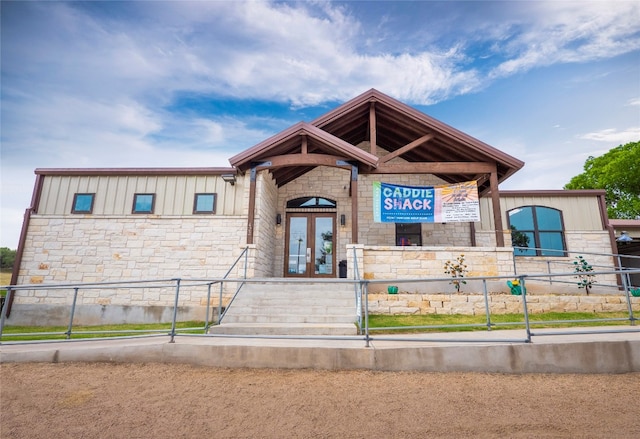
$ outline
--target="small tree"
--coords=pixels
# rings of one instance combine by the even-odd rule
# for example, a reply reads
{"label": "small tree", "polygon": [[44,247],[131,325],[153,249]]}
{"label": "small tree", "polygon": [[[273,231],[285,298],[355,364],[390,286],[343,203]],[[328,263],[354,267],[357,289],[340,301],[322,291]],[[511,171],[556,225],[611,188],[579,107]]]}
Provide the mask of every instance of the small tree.
{"label": "small tree", "polygon": [[[511,238],[513,247],[528,247],[530,241],[529,237],[524,233],[517,230],[516,227],[512,225],[511,228]],[[522,252],[526,251],[522,248],[519,248],[518,251]]]}
{"label": "small tree", "polygon": [[449,283],[454,285],[456,289],[456,292],[461,292],[461,284],[466,284],[466,280],[463,280],[464,276],[468,273],[467,266],[465,262],[464,254],[461,254],[455,261],[447,260],[444,266],[444,273],[449,275],[454,279]]}
{"label": "small tree", "polygon": [[15,261],[16,254],[16,250],[12,250],[6,247],[0,247],[0,269],[12,269]]}
{"label": "small tree", "polygon": [[579,288],[585,288],[587,296],[588,295],[593,284],[596,283],[594,274],[590,274],[594,271],[592,266],[581,256],[577,256],[575,261],[573,262],[574,266],[574,272],[577,273],[576,278],[580,279],[578,283]]}

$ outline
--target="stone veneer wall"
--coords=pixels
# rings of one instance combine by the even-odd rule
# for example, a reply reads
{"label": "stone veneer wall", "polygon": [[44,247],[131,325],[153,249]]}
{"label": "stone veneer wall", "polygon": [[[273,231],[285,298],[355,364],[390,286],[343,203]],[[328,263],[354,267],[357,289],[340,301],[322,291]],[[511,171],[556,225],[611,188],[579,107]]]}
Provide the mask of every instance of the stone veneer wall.
{"label": "stone veneer wall", "polygon": [[158,218],[143,216],[111,217],[43,217],[33,216],[30,223],[19,278],[19,284],[74,282],[96,282],[184,277],[213,277],[222,276],[242,251],[246,226],[246,218],[242,216],[211,217],[199,216],[172,218]]}
{"label": "stone veneer wall", "polygon": [[[403,293],[397,294],[375,293],[369,295],[368,307],[371,314],[403,315],[422,314],[445,314],[486,315],[484,294],[419,294]],[[528,313],[559,312],[628,312],[628,307],[625,296],[621,295],[535,295],[527,294]],[[487,296],[491,314],[523,313],[522,296],[516,296],[506,293],[492,293]],[[632,305],[634,312],[640,311],[640,297],[631,297]]]}
{"label": "stone veneer wall", "polygon": [[[271,174],[267,171],[262,171],[257,174],[256,193],[256,207],[254,225],[255,229],[254,232],[255,264],[253,272],[250,277],[266,277],[281,276],[277,272],[278,260],[282,266],[282,257],[276,255],[284,253],[273,252],[281,240],[278,236],[278,232],[284,227],[276,225],[276,212],[278,197],[278,191],[276,183]],[[246,222],[244,228],[246,231]]]}
{"label": "stone veneer wall", "polygon": [[[228,216],[222,217],[198,216],[162,218],[150,216],[97,217],[93,216],[35,216],[31,218],[17,285],[114,282],[184,278],[221,278],[244,249],[246,216]],[[110,317],[112,321],[121,321],[129,315],[129,321],[149,321],[171,310],[175,296],[175,287],[158,289],[154,288],[137,289],[81,289],[78,305],[94,308],[89,312],[91,321],[109,305],[112,310],[120,310]],[[12,325],[24,318],[27,324],[44,316],[50,321],[55,321],[55,316],[68,314],[72,290],[46,289],[21,290],[16,294],[11,319]],[[185,319],[203,319],[206,302],[207,286],[197,288],[185,286],[181,290],[179,306]],[[244,264],[243,260],[229,276],[235,278],[243,276]],[[227,284],[224,294],[229,295],[235,286]],[[82,311],[75,318],[82,321]],[[132,311],[139,306],[143,311]],[[33,305],[45,305],[34,309]]]}
{"label": "stone veneer wall", "polygon": [[[467,266],[467,277],[490,276],[510,276],[513,271],[513,254],[510,248],[441,247],[411,247],[350,245],[347,252],[348,258],[349,277],[354,278],[354,261],[353,252],[355,248],[359,274],[363,279],[372,280],[389,280],[389,284],[393,284],[396,280],[425,278],[438,279],[449,277],[444,272],[444,266],[447,260],[455,261],[460,255],[464,255]],[[411,285],[412,291],[426,292],[436,288],[442,288],[429,283],[424,282]],[[386,290],[387,284],[373,283],[368,287],[371,292]]]}

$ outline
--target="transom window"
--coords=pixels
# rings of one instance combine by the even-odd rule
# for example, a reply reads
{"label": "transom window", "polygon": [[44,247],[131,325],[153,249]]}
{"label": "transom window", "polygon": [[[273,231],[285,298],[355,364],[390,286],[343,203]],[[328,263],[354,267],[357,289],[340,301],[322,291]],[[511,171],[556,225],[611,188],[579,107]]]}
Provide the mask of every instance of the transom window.
{"label": "transom window", "polygon": [[72,213],[84,214],[88,214],[92,213],[95,196],[95,193],[75,193],[74,196],[72,208]]}
{"label": "transom window", "polygon": [[422,246],[421,223],[395,223],[396,233],[396,246]]}
{"label": "transom window", "polygon": [[541,206],[526,206],[513,209],[508,212],[509,223],[512,234],[512,245],[519,247],[530,247],[526,249],[514,249],[515,256],[566,256],[565,251],[566,249],[564,235],[564,229],[561,211],[552,208]]}
{"label": "transom window", "polygon": [[319,197],[300,197],[287,202],[287,208],[336,208],[336,201],[330,199]]}
{"label": "transom window", "polygon": [[134,199],[132,213],[136,214],[142,214],[146,213],[149,214],[154,212],[155,194],[135,194]]}
{"label": "transom window", "polygon": [[194,203],[193,214],[214,214],[216,206],[216,193],[196,193],[194,199]]}

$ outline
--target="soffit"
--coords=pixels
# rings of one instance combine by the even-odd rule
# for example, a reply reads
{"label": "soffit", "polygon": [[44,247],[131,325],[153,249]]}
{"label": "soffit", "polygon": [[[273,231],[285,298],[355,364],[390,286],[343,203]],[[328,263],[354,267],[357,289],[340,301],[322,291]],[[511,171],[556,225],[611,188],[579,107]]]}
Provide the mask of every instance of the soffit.
{"label": "soffit", "polygon": [[[481,162],[495,164],[499,183],[503,181],[523,166],[523,162],[488,145],[403,103],[372,89],[313,121],[312,124],[351,144],[358,144],[371,141],[370,118],[371,107],[375,113],[375,125],[376,145],[390,154],[426,135],[432,136],[428,141],[397,156],[408,162],[407,169],[411,170],[411,163]],[[477,175],[458,173],[436,174],[445,181],[453,183],[479,178]],[[487,192],[489,187],[488,177],[479,182],[481,192]]]}
{"label": "soffit", "polygon": [[[270,157],[301,154],[302,150],[302,139],[306,138],[308,153],[343,157],[357,165],[361,173],[376,172],[381,160],[385,162],[383,154],[379,161],[374,155],[354,146],[371,140],[371,112],[375,112],[375,134],[377,147],[391,154],[421,138],[429,139],[416,147],[404,150],[397,156],[406,162],[402,172],[411,173],[417,163],[485,163],[496,167],[498,182],[503,181],[523,166],[523,162],[376,90],[372,89],[320,117],[309,124],[302,122],[231,158],[229,162],[243,172]],[[478,179],[480,193],[488,193],[490,184],[488,174],[476,174],[468,172],[454,171],[447,167],[447,172],[433,173],[443,180],[452,183]],[[292,165],[271,170],[279,186],[293,180],[318,165]]]}
{"label": "soffit", "polygon": [[[279,187],[295,179],[316,167],[325,163],[337,166],[338,160],[355,164],[362,169],[376,168],[378,161],[377,157],[350,144],[314,126],[303,121],[276,135],[235,156],[230,159],[231,165],[244,172],[255,166],[263,166],[270,169]],[[268,165],[262,165],[267,162],[271,163]]]}

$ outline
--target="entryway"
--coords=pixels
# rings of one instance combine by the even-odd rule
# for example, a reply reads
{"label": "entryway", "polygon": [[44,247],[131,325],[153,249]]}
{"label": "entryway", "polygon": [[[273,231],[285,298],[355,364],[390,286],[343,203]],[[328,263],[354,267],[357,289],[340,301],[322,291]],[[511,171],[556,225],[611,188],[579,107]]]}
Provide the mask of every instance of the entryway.
{"label": "entryway", "polygon": [[306,277],[311,278],[336,277],[335,244],[335,231],[336,213],[319,212],[317,213],[287,213],[287,220],[285,250],[285,277]]}

